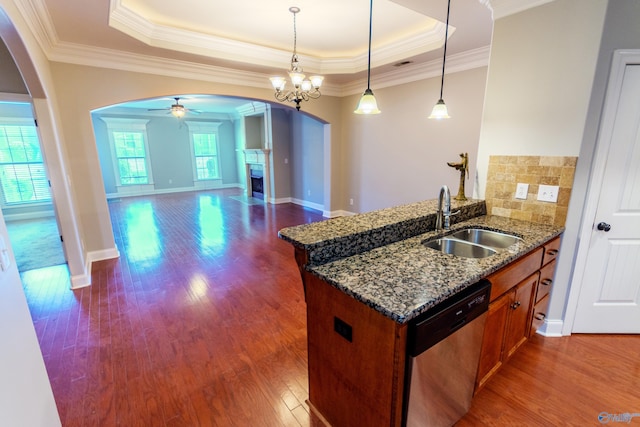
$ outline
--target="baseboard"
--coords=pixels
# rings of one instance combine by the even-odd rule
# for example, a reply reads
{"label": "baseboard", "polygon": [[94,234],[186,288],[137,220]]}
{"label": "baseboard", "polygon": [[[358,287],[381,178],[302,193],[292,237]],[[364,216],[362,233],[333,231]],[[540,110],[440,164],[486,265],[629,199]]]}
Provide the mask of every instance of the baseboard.
{"label": "baseboard", "polygon": [[90,286],[91,284],[91,276],[92,275],[84,273],[86,274],[74,275],[70,276],[71,288],[72,289],[78,289]]}
{"label": "baseboard", "polygon": [[316,210],[323,212],[324,206],[320,204],[303,200],[294,198],[291,198],[291,203]]}
{"label": "baseboard", "polygon": [[91,251],[86,254],[85,269],[84,274],[71,276],[71,288],[76,289],[89,286],[91,285],[91,274],[93,262],[110,259],[119,258],[120,255],[117,247],[96,251]]}
{"label": "baseboard", "polygon": [[536,332],[541,335],[547,337],[563,337],[562,329],[563,331],[563,320],[545,320],[543,324]]}
{"label": "baseboard", "polygon": [[50,218],[55,216],[53,211],[41,211],[39,212],[35,212],[12,214],[8,213],[4,215],[5,223],[9,223],[13,221],[29,220],[33,219]]}
{"label": "baseboard", "polygon": [[324,211],[323,214],[324,217],[331,218],[347,216],[351,216],[356,215],[356,213],[348,211],[342,210],[337,210],[335,211]]}
{"label": "baseboard", "polygon": [[219,189],[236,188],[245,189],[242,185],[238,183],[231,184],[223,184],[210,188],[183,187],[164,189],[160,189],[149,192],[112,193],[105,194],[107,199],[116,199],[120,198],[150,195],[168,194],[175,193],[186,192],[203,191]]}

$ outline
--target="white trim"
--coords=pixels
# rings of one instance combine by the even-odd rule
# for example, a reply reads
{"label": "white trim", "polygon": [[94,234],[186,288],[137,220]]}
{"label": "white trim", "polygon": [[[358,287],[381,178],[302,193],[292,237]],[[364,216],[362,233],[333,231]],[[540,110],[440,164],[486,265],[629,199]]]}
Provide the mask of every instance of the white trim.
{"label": "white trim", "polygon": [[346,216],[352,216],[358,214],[356,213],[344,210],[337,210],[335,211],[329,211],[323,212],[323,216],[328,218],[332,218]]}
{"label": "white trim", "polygon": [[71,276],[71,289],[77,289],[89,286],[91,285],[91,274],[93,262],[117,258],[120,256],[118,249],[116,247],[112,248],[96,251],[87,252],[85,260],[85,270],[83,274]]}
{"label": "white trim", "polygon": [[5,213],[6,209],[3,209],[3,214],[6,224],[15,221],[28,220],[55,217],[55,214],[53,210],[47,210],[31,212],[24,213],[10,214]]}
{"label": "white trim", "polygon": [[[146,119],[123,118],[111,117],[101,117],[99,118],[107,124],[108,136],[112,159],[112,166],[114,170],[114,175],[117,180],[116,187],[119,193],[125,194],[138,191],[138,186],[153,186],[154,182],[153,178],[147,132],[147,125],[150,120]],[[145,164],[147,175],[147,184],[136,184],[132,185],[126,184],[122,184],[118,162],[118,157],[116,151],[116,146],[114,136],[114,132],[124,132],[133,133],[138,132],[142,133],[143,142],[145,151]]]}
{"label": "white trim", "polygon": [[162,189],[155,189],[149,192],[131,193],[107,193],[105,197],[109,200],[127,197],[166,194],[185,192],[193,192],[198,191],[219,189],[234,188],[244,189],[240,183],[233,183],[229,184],[221,184],[220,186],[212,188],[179,187],[174,188]]}
{"label": "white trim", "polygon": [[[194,186],[199,189],[204,188],[218,188],[220,184],[216,181],[222,182],[221,174],[220,155],[219,132],[219,128],[223,122],[196,121],[184,121],[188,128],[191,153],[192,175]],[[195,149],[194,138],[194,134],[205,134],[214,136],[215,148],[216,152],[215,157],[216,167],[218,174],[215,178],[209,179],[199,179],[197,169]]]}
{"label": "white trim", "polygon": [[[269,74],[220,67],[147,55],[66,42],[59,40],[43,0],[27,0],[16,3],[25,18],[32,33],[50,61],[158,75],[267,89],[271,87],[268,80]],[[426,64],[414,67],[408,66],[375,77],[375,88],[382,88],[438,76],[441,71],[441,59],[437,59]],[[489,58],[489,46],[447,57],[447,73],[461,71],[486,66]],[[361,92],[363,79],[358,79],[343,85],[326,83],[322,86],[322,94],[329,96],[348,96]],[[290,52],[282,53],[284,59],[279,58],[274,65],[278,68],[290,61]],[[313,67],[313,58],[300,58],[310,71]],[[518,0],[519,3],[527,1],[537,5],[541,0]],[[502,6],[508,0],[500,0],[498,7]],[[353,61],[346,61],[353,67]]]}
{"label": "white trim", "polygon": [[[90,286],[91,284],[91,276],[85,273],[86,274],[72,275],[70,277],[70,281],[71,283],[70,288],[74,290]],[[90,264],[89,267],[90,269]]]}
{"label": "white trim", "polygon": [[323,212],[324,212],[324,206],[320,204],[300,199],[294,198],[290,198],[291,202],[291,203]]}
{"label": "white trim", "polygon": [[554,0],[480,0],[480,2],[487,5],[492,11],[494,20],[515,14],[523,11],[549,3]]}
{"label": "white trim", "polygon": [[583,212],[582,222],[580,226],[578,244],[574,266],[564,318],[563,334],[568,335],[572,332],[580,294],[584,281],[584,275],[587,263],[587,257],[590,247],[590,243],[606,166],[607,159],[617,114],[617,107],[621,93],[625,70],[628,65],[640,65],[640,50],[616,50],[613,56],[610,75],[603,107],[596,147],[588,185],[586,200]]}
{"label": "white trim", "polygon": [[[207,34],[182,28],[175,28],[153,22],[141,14],[127,7],[122,0],[111,0],[108,25],[150,46],[157,47],[209,57],[275,68],[281,68],[283,64],[289,63],[291,56],[290,50],[279,49]],[[441,46],[445,31],[445,24],[438,22],[428,30],[416,32],[376,48],[374,67],[389,64],[405,58],[423,54]],[[327,74],[344,74],[360,72],[367,69],[368,52],[364,49],[357,55],[338,54],[332,57],[311,56],[299,54],[299,58],[308,72]],[[449,29],[450,36],[456,30],[451,25]]]}
{"label": "white trim", "polygon": [[563,320],[547,320],[546,318],[543,324],[536,332],[536,333],[546,337],[559,337],[563,336]]}

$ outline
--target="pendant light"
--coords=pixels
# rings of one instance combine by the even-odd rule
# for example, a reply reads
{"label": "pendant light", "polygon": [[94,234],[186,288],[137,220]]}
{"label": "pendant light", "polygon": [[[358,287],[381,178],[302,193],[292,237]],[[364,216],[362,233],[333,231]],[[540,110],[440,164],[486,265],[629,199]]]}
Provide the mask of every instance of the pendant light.
{"label": "pendant light", "polygon": [[354,113],[359,114],[377,114],[381,113],[377,106],[377,102],[372,90],[370,88],[371,57],[372,22],[372,10],[373,0],[370,0],[370,11],[369,34],[368,57],[367,83],[367,87],[362,96]]}
{"label": "pendant light", "polygon": [[446,55],[448,35],[449,22],[450,8],[450,0],[448,0],[448,5],[447,10],[445,35],[444,50],[441,81],[440,97],[433,109],[430,116],[427,118],[432,119],[439,119],[451,118],[448,114],[447,108],[445,103],[443,99],[443,88],[445,69]]}

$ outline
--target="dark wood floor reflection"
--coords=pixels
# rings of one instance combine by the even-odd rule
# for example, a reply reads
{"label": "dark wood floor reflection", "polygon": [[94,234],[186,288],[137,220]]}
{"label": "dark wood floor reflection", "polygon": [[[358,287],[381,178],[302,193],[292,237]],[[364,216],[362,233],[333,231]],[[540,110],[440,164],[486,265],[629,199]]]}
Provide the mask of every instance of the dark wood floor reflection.
{"label": "dark wood floor reflection", "polygon": [[[318,212],[291,205],[254,205],[232,198],[239,192],[227,190],[124,199],[109,203],[120,258],[93,264],[93,286],[71,292],[66,265],[23,273],[22,278],[59,412],[65,427],[86,426],[160,427],[165,426],[321,426],[305,404],[308,394],[305,302],[291,246],[277,238],[279,228],[323,219]],[[558,339],[535,337],[521,349],[475,398],[471,410],[458,426],[600,425],[597,418],[600,413],[640,413],[640,336],[621,337],[580,335]]]}
{"label": "dark wood floor reflection", "polygon": [[308,398],[305,303],[292,246],[276,238],[279,228],[323,219],[319,212],[292,205],[251,204],[228,197],[238,192],[228,190],[120,199],[109,204],[120,259],[94,263],[92,287],[70,292],[64,267],[36,270],[22,277],[61,418],[64,426],[283,426],[316,425],[304,401]]}

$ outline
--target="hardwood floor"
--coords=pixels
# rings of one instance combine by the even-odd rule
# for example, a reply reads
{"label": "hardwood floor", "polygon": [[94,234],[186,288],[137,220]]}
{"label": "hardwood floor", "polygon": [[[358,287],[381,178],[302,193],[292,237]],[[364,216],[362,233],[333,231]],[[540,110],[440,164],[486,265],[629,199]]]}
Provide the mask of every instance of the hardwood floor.
{"label": "hardwood floor", "polygon": [[[322,422],[308,411],[307,398],[306,306],[292,247],[276,237],[279,228],[323,219],[318,212],[291,205],[252,205],[230,198],[238,192],[229,190],[123,199],[109,203],[120,258],[93,264],[93,286],[71,292],[65,265],[23,273],[23,282],[63,426],[319,426]],[[598,413],[640,412],[640,337],[580,336],[555,339],[533,338],[475,398],[472,410],[458,425],[598,425]]]}

